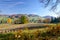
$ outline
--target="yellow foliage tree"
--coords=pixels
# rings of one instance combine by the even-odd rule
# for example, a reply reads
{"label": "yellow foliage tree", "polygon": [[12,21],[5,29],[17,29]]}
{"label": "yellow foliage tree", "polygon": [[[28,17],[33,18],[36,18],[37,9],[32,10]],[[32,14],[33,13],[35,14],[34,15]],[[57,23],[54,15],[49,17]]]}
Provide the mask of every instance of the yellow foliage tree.
{"label": "yellow foliage tree", "polygon": [[11,18],[8,18],[7,23],[11,23],[12,22]]}

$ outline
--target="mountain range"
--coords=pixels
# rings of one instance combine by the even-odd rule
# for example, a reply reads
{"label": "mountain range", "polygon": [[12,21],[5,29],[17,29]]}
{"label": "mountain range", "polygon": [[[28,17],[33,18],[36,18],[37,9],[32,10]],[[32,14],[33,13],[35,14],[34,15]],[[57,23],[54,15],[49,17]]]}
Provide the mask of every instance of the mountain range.
{"label": "mountain range", "polygon": [[[33,14],[27,14],[29,15],[25,14],[14,14],[12,15],[0,15],[0,17],[13,17],[13,16],[18,18],[19,17],[23,15],[30,17],[41,17],[41,16]],[[45,16],[41,18],[47,18],[51,19],[51,18],[55,19],[55,17],[51,16]]]}

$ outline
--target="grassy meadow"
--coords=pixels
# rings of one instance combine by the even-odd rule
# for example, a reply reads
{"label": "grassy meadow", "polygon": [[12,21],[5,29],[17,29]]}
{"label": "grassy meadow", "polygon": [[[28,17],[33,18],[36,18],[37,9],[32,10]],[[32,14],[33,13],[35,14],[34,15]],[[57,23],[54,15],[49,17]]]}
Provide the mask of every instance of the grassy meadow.
{"label": "grassy meadow", "polygon": [[[21,29],[21,30],[19,30],[15,32],[9,32],[9,33],[0,33],[0,40],[60,40],[60,24],[51,24],[51,25],[47,25],[46,23],[44,26],[46,26],[45,28],[43,27],[43,28],[39,28],[39,29],[29,29],[26,27],[26,28],[24,28],[24,30]],[[14,27],[15,28],[16,26],[24,25],[24,24],[14,24],[12,25],[12,24],[0,24],[0,27],[2,29],[2,28],[8,28],[9,29],[11,27],[12,28]],[[3,27],[4,26],[4,27]],[[12,26],[12,27],[11,26]]]}

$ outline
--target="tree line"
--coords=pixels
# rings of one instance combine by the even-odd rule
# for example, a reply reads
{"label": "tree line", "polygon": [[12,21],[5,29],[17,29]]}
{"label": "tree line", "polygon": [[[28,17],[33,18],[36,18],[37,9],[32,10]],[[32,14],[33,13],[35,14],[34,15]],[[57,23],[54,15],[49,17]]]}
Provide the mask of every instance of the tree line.
{"label": "tree line", "polygon": [[54,19],[55,20],[51,19],[51,23],[60,23],[60,17],[58,17]]}
{"label": "tree line", "polygon": [[4,20],[4,17],[1,21],[0,19],[0,24],[4,23],[13,24],[21,24],[28,23],[28,18],[27,17],[23,15],[24,16],[22,16],[19,18],[15,20],[11,18],[7,18],[7,20]]}

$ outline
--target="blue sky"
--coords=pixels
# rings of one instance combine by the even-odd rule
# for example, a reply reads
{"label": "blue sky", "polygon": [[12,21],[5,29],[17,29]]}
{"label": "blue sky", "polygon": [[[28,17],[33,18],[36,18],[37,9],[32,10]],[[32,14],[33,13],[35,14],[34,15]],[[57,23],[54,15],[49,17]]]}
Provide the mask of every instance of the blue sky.
{"label": "blue sky", "polygon": [[9,14],[7,15],[12,14],[36,14],[42,16],[50,15],[51,16],[55,16],[56,18],[57,15],[51,11],[49,11],[49,6],[48,8],[44,8],[42,4],[40,4],[39,0],[0,0],[0,11],[1,9],[0,14]]}

